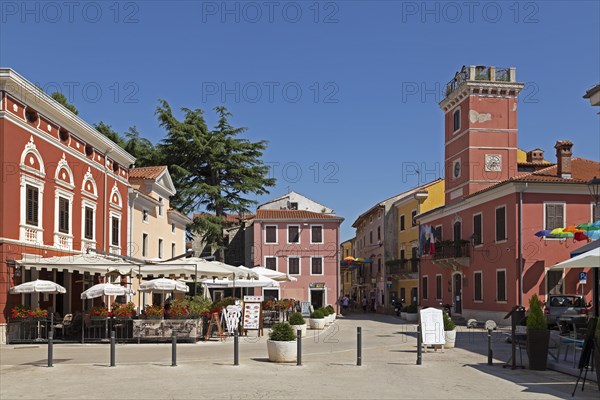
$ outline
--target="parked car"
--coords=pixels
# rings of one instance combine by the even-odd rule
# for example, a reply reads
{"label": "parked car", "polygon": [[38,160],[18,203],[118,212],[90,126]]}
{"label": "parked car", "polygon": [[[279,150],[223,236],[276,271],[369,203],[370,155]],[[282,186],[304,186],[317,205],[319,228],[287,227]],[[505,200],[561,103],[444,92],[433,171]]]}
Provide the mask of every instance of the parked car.
{"label": "parked car", "polygon": [[549,326],[555,326],[559,317],[572,316],[570,317],[585,316],[587,317],[589,304],[587,304],[583,295],[549,295],[544,310],[547,320]]}

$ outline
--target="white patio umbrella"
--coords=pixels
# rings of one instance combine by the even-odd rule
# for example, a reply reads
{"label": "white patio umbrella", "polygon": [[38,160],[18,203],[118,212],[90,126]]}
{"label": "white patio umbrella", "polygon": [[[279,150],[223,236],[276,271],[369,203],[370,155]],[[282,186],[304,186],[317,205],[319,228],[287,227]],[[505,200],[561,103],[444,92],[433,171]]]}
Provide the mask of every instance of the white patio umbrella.
{"label": "white patio umbrella", "polygon": [[37,280],[24,283],[16,286],[10,289],[8,293],[15,294],[44,293],[51,294],[66,293],[66,289],[62,286],[54,282],[45,280],[41,280],[37,279]]}
{"label": "white patio umbrella", "polygon": [[148,281],[142,283],[139,287],[139,292],[150,292],[159,293],[174,292],[185,293],[189,292],[189,287],[184,283],[176,280],[164,278],[159,278]]}
{"label": "white patio umbrella", "polygon": [[91,299],[103,296],[115,296],[132,295],[135,293],[132,289],[122,286],[109,283],[100,283],[102,284],[97,284],[89,288],[82,293],[81,294],[81,299]]}
{"label": "white patio umbrella", "polygon": [[553,270],[571,268],[600,268],[600,247],[598,247],[589,251],[572,258],[566,260],[559,263],[555,265],[549,269]]}
{"label": "white patio umbrella", "polygon": [[274,280],[280,282],[293,282],[298,280],[296,278],[287,274],[262,267],[255,267],[251,269],[258,274]]}

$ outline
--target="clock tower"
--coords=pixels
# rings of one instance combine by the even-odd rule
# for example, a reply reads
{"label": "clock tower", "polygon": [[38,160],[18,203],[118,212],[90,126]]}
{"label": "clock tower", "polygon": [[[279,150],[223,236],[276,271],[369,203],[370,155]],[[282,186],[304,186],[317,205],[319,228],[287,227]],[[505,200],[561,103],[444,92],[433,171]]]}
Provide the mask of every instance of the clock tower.
{"label": "clock tower", "polygon": [[525,84],[516,82],[516,69],[484,66],[464,66],[445,87],[445,98],[440,102],[440,106],[445,113],[445,195],[446,205],[454,202],[470,194],[516,175],[517,171],[517,96]]}

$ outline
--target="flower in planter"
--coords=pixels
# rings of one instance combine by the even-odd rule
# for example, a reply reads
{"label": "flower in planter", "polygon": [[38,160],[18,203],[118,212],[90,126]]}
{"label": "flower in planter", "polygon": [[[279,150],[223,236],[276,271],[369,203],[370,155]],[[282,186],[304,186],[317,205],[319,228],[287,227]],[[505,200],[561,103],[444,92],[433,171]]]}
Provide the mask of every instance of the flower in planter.
{"label": "flower in planter", "polygon": [[129,318],[133,316],[134,314],[135,305],[131,302],[130,302],[126,304],[114,303],[112,311],[112,315],[117,318]]}
{"label": "flower in planter", "polygon": [[179,300],[175,300],[167,311],[167,315],[168,315],[172,318],[185,318],[189,317],[190,312],[186,301]]}
{"label": "flower in planter", "polygon": [[86,312],[86,316],[93,317],[111,317],[111,313],[106,306],[96,306]]}
{"label": "flower in planter", "polygon": [[29,315],[29,310],[21,305],[20,305],[11,309],[11,319],[24,319],[28,317]]}
{"label": "flower in planter", "polygon": [[158,305],[147,305],[144,310],[145,315],[148,317],[162,317],[164,314],[164,310],[162,306]]}
{"label": "flower in planter", "polygon": [[33,309],[28,312],[28,316],[34,318],[44,318],[48,316],[48,311],[44,309],[36,308],[34,309]]}

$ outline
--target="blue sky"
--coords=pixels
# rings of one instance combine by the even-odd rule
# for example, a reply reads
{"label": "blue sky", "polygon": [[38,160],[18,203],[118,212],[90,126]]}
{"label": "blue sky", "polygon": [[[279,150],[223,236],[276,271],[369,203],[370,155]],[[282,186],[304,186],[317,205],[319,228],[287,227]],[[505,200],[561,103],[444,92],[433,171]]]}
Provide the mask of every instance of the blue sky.
{"label": "blue sky", "polygon": [[519,103],[519,146],[526,150],[540,146],[553,161],[555,140],[568,138],[574,142],[574,155],[599,160],[600,156],[600,120],[582,94],[600,80],[600,5],[594,1],[477,2],[365,1],[264,1],[250,2],[172,1],[76,2],[70,6],[60,2],[1,2],[0,65],[12,68],[50,92],[59,89],[79,108],[81,117],[92,124],[103,120],[121,133],[133,124],[154,143],[164,136],[153,115],[159,98],[167,99],[174,108],[186,107],[206,109],[209,125],[216,123],[211,108],[224,103],[234,115],[233,125],[248,127],[247,138],[270,141],[265,157],[278,184],[263,201],[292,189],[327,205],[346,218],[342,230],[342,240],[353,236],[351,225],[358,215],[380,200],[419,184],[419,178],[411,172],[416,164],[423,171],[420,184],[441,176],[443,155],[443,115],[437,104],[443,87],[463,65],[516,66],[518,80],[527,83]]}

